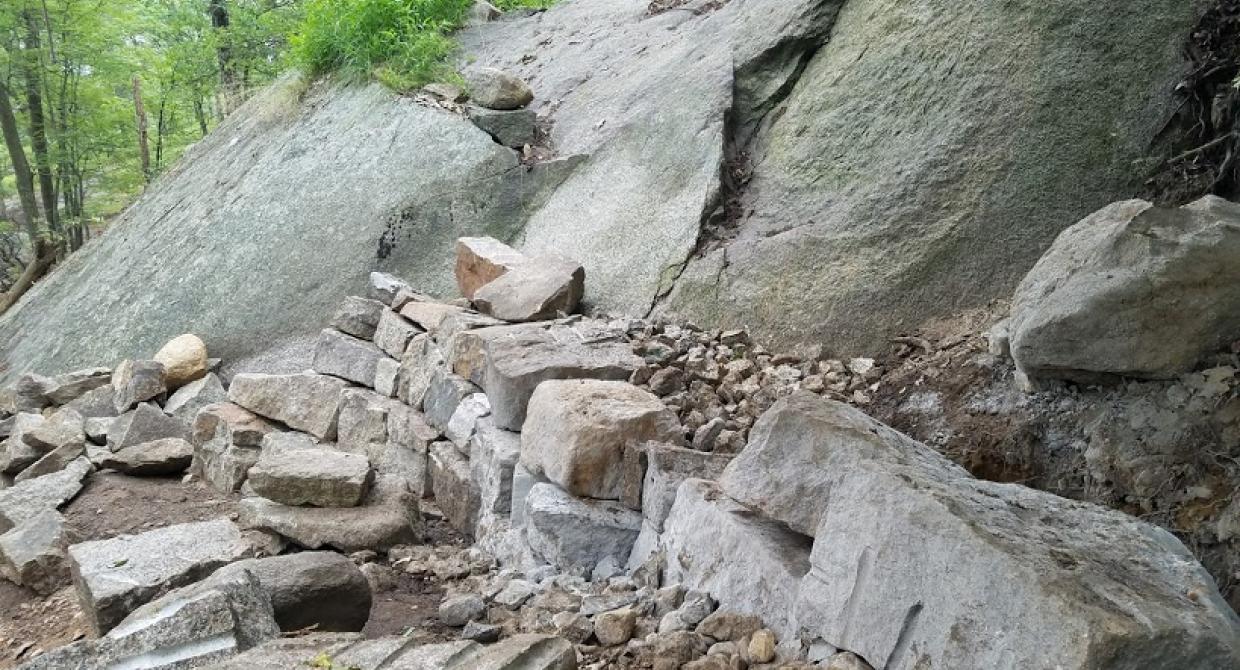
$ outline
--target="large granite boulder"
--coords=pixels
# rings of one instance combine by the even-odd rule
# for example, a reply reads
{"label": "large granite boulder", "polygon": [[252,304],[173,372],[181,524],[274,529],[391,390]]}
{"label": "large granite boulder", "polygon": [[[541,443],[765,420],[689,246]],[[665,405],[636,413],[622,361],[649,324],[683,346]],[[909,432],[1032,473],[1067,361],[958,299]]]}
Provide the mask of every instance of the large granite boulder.
{"label": "large granite boulder", "polygon": [[1118,375],[1146,378],[1170,378],[1191,370],[1206,354],[1218,352],[1240,336],[1240,205],[1210,196],[1178,209],[1164,209],[1136,199],[1109,205],[1063,232],[1019,286],[1013,299],[1010,324],[1011,354],[1028,378],[1064,378],[1088,381]]}
{"label": "large granite boulder", "polygon": [[208,352],[205,343],[196,335],[187,333],[171,339],[154,355],[153,360],[164,366],[167,386],[170,390],[179,388],[206,375],[208,371]]}

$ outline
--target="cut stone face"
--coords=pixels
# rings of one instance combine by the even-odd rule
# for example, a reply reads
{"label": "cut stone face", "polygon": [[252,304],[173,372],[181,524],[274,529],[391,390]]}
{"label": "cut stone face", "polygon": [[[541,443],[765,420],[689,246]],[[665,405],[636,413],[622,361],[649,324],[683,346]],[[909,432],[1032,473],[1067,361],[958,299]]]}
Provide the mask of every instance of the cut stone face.
{"label": "cut stone face", "polygon": [[53,509],[44,511],[18,525],[0,536],[0,573],[18,585],[26,587],[46,596],[70,582],[70,574],[65,554],[66,547],[73,541],[73,534],[66,528],[64,518]]}
{"label": "cut stone face", "polygon": [[477,518],[479,503],[479,494],[472,484],[469,460],[463,457],[451,442],[438,442],[430,446],[429,461],[432,482],[436,503],[454,528],[468,535],[472,535]]}
{"label": "cut stone face", "polygon": [[192,426],[198,411],[204,407],[227,400],[227,394],[218,376],[213,373],[208,373],[201,378],[188,383],[180,388],[170,396],[164,407],[165,412],[175,417],[187,426]]}
{"label": "cut stone face", "polygon": [[70,463],[61,471],[27,480],[5,489],[0,489],[0,534],[46,511],[57,509],[77,495],[83,485],[83,480],[95,469],[85,457],[79,457]]}
{"label": "cut stone face", "polygon": [[325,329],[320,332],[313,360],[313,368],[319,373],[332,375],[362,385],[369,386],[374,384],[377,362],[387,356],[372,343],[346,334],[333,329]]}
{"label": "cut stone face", "polygon": [[455,272],[458,288],[462,296],[471,300],[478,289],[497,279],[510,269],[528,259],[523,254],[491,237],[466,237],[457,239]]}
{"label": "cut stone face", "polygon": [[587,501],[575,498],[552,484],[535,484],[525,499],[524,522],[529,543],[533,550],[548,562],[562,569],[577,567],[592,570],[601,561],[610,557],[620,565],[625,565],[641,527],[641,514],[612,501]]}
{"label": "cut stone face", "polygon": [[193,472],[218,491],[227,492],[237,491],[245,481],[249,470],[257,462],[265,437],[278,431],[275,425],[236,404],[227,402],[211,405],[201,410],[196,417],[191,439],[194,449]]}
{"label": "cut stone face", "polygon": [[255,493],[270,500],[287,505],[310,505],[318,507],[354,507],[362,502],[374,474],[366,456],[327,449],[302,449],[265,452],[249,471],[248,479]]}
{"label": "cut stone face", "polygon": [[501,277],[477,290],[474,296],[474,303],[480,312],[505,321],[518,322],[545,320],[574,313],[584,293],[585,271],[580,264],[556,257],[534,258],[527,263],[512,269]]}
{"label": "cut stone face", "polygon": [[135,476],[164,476],[178,474],[189,468],[194,455],[194,447],[186,440],[174,437],[160,439],[123,448],[112,453],[100,461],[100,467]]}
{"label": "cut stone face", "polygon": [[240,503],[240,523],[243,527],[267,530],[276,533],[305,548],[314,549],[329,547],[348,552],[367,549],[385,551],[393,546],[415,542],[419,519],[418,504],[403,479],[387,476],[376,477],[364,505],[350,508],[327,508],[293,507],[256,497],[243,499]]}
{"label": "cut stone face", "polygon": [[116,367],[112,374],[111,383],[114,390],[113,403],[117,413],[125,413],[139,403],[154,399],[166,393],[167,389],[164,365],[156,361],[142,360],[124,360]]}
{"label": "cut stone face", "polygon": [[320,374],[301,373],[290,375],[237,374],[229,387],[229,399],[238,405],[260,415],[283,423],[294,429],[304,431],[324,440],[334,439],[340,398],[340,391],[348,385],[344,380]]}
{"label": "cut stone face", "polygon": [[355,296],[350,296],[345,299],[334,315],[331,326],[342,332],[364,340],[370,340],[374,338],[381,314],[385,308],[385,303],[378,300],[368,299]]}

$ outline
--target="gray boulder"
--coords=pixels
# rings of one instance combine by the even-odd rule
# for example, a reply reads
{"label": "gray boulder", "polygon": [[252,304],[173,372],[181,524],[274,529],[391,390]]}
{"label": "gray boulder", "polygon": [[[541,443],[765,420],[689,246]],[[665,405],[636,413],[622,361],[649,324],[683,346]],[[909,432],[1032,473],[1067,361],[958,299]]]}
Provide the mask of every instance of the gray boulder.
{"label": "gray boulder", "polygon": [[239,523],[245,528],[266,530],[284,537],[300,546],[310,549],[329,547],[348,552],[367,549],[385,551],[395,545],[414,543],[420,520],[417,501],[412,495],[406,482],[398,478],[383,476],[376,478],[364,505],[350,508],[317,508],[288,506],[258,497],[246,498],[239,503],[240,513]]}
{"label": "gray boulder", "polygon": [[254,492],[270,500],[286,505],[312,505],[318,507],[354,507],[361,503],[374,476],[366,456],[327,449],[283,449],[264,452],[255,465],[249,469],[248,480]]}
{"label": "gray boulder", "polygon": [[1094,381],[1111,376],[1170,378],[1191,370],[1205,355],[1220,351],[1240,336],[1240,207],[1212,195],[1179,209],[1162,209],[1140,200],[1113,203],[1064,231],[1015,291],[1009,325],[1011,354],[1027,377]]}
{"label": "gray boulder", "polygon": [[19,482],[57,472],[68,466],[72,462],[86,453],[86,445],[84,440],[72,440],[65,443],[42,456],[34,463],[22,471],[14,478],[14,482]]}
{"label": "gray boulder", "polygon": [[22,439],[28,445],[43,453],[75,444],[81,445],[85,441],[84,420],[81,414],[72,409],[60,409],[47,418],[47,420],[32,428],[23,432]]}
{"label": "gray boulder", "polygon": [[420,331],[402,316],[390,309],[383,309],[380,314],[374,334],[374,344],[392,358],[399,359],[403,356],[411,338]]}
{"label": "gray boulder", "polygon": [[77,411],[85,418],[111,418],[119,415],[115,406],[115,390],[110,383],[86,392],[64,406]]}
{"label": "gray boulder", "polygon": [[364,340],[373,340],[380,316],[385,307],[384,303],[378,300],[350,296],[345,298],[333,317],[331,325],[337,330]]}
{"label": "gray boulder", "polygon": [[402,358],[396,382],[397,388],[397,396],[404,402],[415,409],[421,410],[436,371],[446,363],[442,353],[429,334],[422,333],[414,336],[410,341]]}
{"label": "gray boulder", "polygon": [[512,268],[529,261],[526,256],[513,248],[491,237],[463,237],[456,240],[454,274],[458,290],[463,297],[472,300],[477,290],[497,279]]}
{"label": "gray boulder", "polygon": [[369,386],[374,383],[377,362],[387,356],[371,342],[359,339],[330,328],[322,330],[317,341],[312,367],[319,373],[332,375],[355,383]]}
{"label": "gray boulder", "polygon": [[467,593],[446,597],[437,609],[440,622],[449,627],[463,627],[468,623],[481,617],[486,611],[486,603],[481,596],[471,593]]}
{"label": "gray boulder", "polygon": [[84,420],[84,430],[87,440],[94,444],[101,445],[106,444],[107,435],[116,418],[112,417],[89,417]]}
{"label": "gray boulder", "polygon": [[128,535],[71,545],[68,552],[75,588],[88,625],[95,635],[105,634],[138,607],[173,589],[198,581],[222,566],[242,558],[246,550],[240,529],[228,519],[175,525],[134,535]]}
{"label": "gray boulder", "polygon": [[234,377],[229,388],[229,400],[261,416],[281,422],[294,429],[304,431],[326,441],[335,437],[340,391],[348,385],[346,381],[325,375],[304,373],[288,375],[242,374]]}
{"label": "gray boulder", "polygon": [[398,393],[398,382],[400,371],[400,365],[398,360],[387,358],[383,358],[376,362],[375,376],[373,387],[377,392],[386,397],[396,397]]}
{"label": "gray boulder", "polygon": [[237,561],[218,570],[212,579],[224,578],[244,571],[255,577],[270,600],[275,619],[282,632],[298,631],[313,627],[315,631],[338,632],[361,631],[369,618],[372,601],[371,588],[364,575],[348,557],[334,552],[302,552],[283,556]]}
{"label": "gray boulder", "polygon": [[553,256],[545,256],[531,259],[477,290],[472,301],[480,312],[508,322],[538,321],[573,314],[584,293],[585,283],[585,269],[578,263]]}
{"label": "gray boulder", "polygon": [[[428,423],[435,428],[446,432],[454,415],[465,400],[478,394],[480,389],[467,380],[452,373],[445,367],[437,367],[432,373],[423,404],[423,410]],[[475,403],[475,410],[481,411],[481,404]]]}
{"label": "gray boulder", "polygon": [[[42,375],[28,372],[19,376],[10,389],[6,389],[6,393],[11,391],[11,400],[6,400],[4,409],[9,410],[14,413],[30,412],[35,413],[50,405],[51,401],[47,396],[48,391],[54,386],[53,380]],[[7,406],[11,403],[11,407]]]}
{"label": "gray boulder", "polygon": [[181,387],[170,396],[164,406],[164,412],[175,417],[187,426],[192,426],[198,412],[203,408],[213,404],[227,401],[227,393],[218,376],[213,373],[207,373],[206,375]]}
{"label": "gray boulder", "polygon": [[14,583],[31,589],[43,595],[48,595],[70,582],[70,573],[65,553],[66,548],[74,541],[74,534],[66,527],[64,518],[55,509],[42,512],[0,535],[0,574]]}
{"label": "gray boulder", "polygon": [[110,449],[118,451],[128,447],[166,438],[176,438],[185,439],[188,435],[187,427],[176,419],[167,415],[155,405],[148,403],[141,403],[135,409],[116,419],[109,428],[107,441]]}
{"label": "gray boulder", "polygon": [[121,448],[104,457],[99,463],[100,468],[113,470],[133,476],[167,476],[182,473],[190,467],[195,451],[191,443],[182,438],[173,437],[155,440]]}
{"label": "gray boulder", "polygon": [[400,290],[410,290],[409,285],[403,280],[391,274],[383,272],[370,272],[368,279],[368,289],[367,294],[370,299],[381,301],[385,306],[390,306]]}
{"label": "gray boulder", "polygon": [[62,405],[72,402],[86,393],[110,384],[112,371],[108,368],[92,367],[67,373],[53,377],[45,389],[44,394],[50,405]]}
{"label": "gray boulder", "polygon": [[498,428],[488,419],[479,420],[476,432],[469,442],[469,460],[471,487],[478,492],[480,517],[507,515],[512,511],[512,493],[514,470],[520,458],[521,438],[519,434]]}
{"label": "gray boulder", "polygon": [[539,385],[530,400],[526,419],[521,432],[521,463],[532,472],[539,473],[572,495],[598,499],[620,500],[624,487],[624,451],[627,443],[653,441],[672,443],[683,441],[683,430],[675,414],[654,395],[627,382],[590,380],[550,380]]}
{"label": "gray boulder", "polygon": [[26,442],[25,435],[35,430],[44,424],[46,420],[41,414],[30,412],[20,412],[14,416],[9,435],[0,445],[0,474],[11,475],[16,475],[34,463],[42,456],[42,452]]}
{"label": "gray boulder", "polygon": [[46,511],[57,509],[77,495],[83,487],[83,480],[94,470],[87,458],[81,457],[74,460],[61,471],[27,480],[5,489],[0,489],[0,533],[6,532]]}
{"label": "gray boulder", "polygon": [[492,136],[495,141],[505,146],[520,149],[529,144],[533,144],[535,140],[537,114],[531,109],[497,110],[470,104],[466,110],[470,120],[482,130]]}
{"label": "gray boulder", "polygon": [[116,366],[112,374],[111,383],[114,391],[113,402],[117,413],[123,413],[132,409],[139,403],[158,399],[167,392],[166,375],[164,364],[151,360],[138,360],[126,359]]}
{"label": "gray boulder", "polygon": [[210,405],[200,410],[196,416],[191,434],[194,456],[191,468],[192,472],[218,491],[225,492],[237,491],[245,481],[249,470],[258,460],[265,436],[278,432],[273,424],[235,404],[226,402]]}
{"label": "gray boulder", "polygon": [[733,458],[729,455],[706,453],[674,445],[651,442],[626,451],[626,464],[624,487],[624,502],[630,506],[634,504],[641,509],[645,522],[662,531],[664,522],[677,497],[677,492],[683,482],[689,479],[714,481],[720,477]]}
{"label": "gray boulder", "polygon": [[499,110],[511,110],[524,107],[532,101],[534,96],[529,86],[518,77],[495,68],[483,67],[468,68],[463,74],[471,100],[482,107]]}
{"label": "gray boulder", "polygon": [[615,342],[590,342],[571,330],[523,329],[508,336],[487,341],[485,345],[486,366],[483,387],[491,404],[493,420],[498,427],[519,432],[526,418],[527,405],[537,386],[546,380],[573,379],[627,380],[642,363],[626,344]]}
{"label": "gray boulder", "polygon": [[429,468],[435,502],[451,525],[460,532],[467,535],[473,535],[480,504],[479,492],[473,485],[471,478],[471,464],[451,442],[438,442],[430,446],[429,455]]}
{"label": "gray boulder", "polygon": [[525,499],[524,522],[529,544],[533,550],[548,562],[562,569],[576,567],[591,570],[601,561],[610,557],[620,565],[626,564],[641,527],[641,514],[612,501],[589,501],[575,498],[552,484],[540,483],[532,487]]}

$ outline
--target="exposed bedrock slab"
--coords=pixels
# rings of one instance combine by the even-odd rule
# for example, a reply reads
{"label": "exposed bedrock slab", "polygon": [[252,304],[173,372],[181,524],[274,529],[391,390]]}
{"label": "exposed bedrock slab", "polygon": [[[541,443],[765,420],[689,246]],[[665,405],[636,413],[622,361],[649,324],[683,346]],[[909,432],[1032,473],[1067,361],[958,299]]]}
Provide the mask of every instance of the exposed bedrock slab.
{"label": "exposed bedrock slab", "polygon": [[240,530],[232,521],[222,520],[181,524],[140,533],[71,545],[68,551],[75,588],[88,625],[96,635],[105,634],[136,608],[173,589],[202,579],[220,567],[243,557],[247,549]]}
{"label": "exposed bedrock slab", "polygon": [[304,373],[289,375],[242,374],[234,376],[229,388],[229,399],[238,405],[264,417],[284,423],[291,428],[309,433],[321,439],[331,440],[335,437],[340,391],[349,385],[346,381],[325,375]]}
{"label": "exposed bedrock slab", "polygon": [[627,382],[591,380],[552,380],[540,384],[531,397],[521,435],[521,462],[531,471],[543,474],[570,494],[589,498],[619,500],[624,492],[624,450],[627,443],[653,441],[675,443],[683,440],[683,430],[675,414],[656,396]]}
{"label": "exposed bedrock slab", "polygon": [[530,547],[546,561],[563,569],[577,567],[592,570],[602,560],[610,558],[620,565],[626,563],[641,526],[641,514],[612,501],[590,501],[574,498],[553,484],[542,483],[534,485],[525,498],[524,522]]}
{"label": "exposed bedrock slab", "polygon": [[344,508],[317,508],[288,506],[256,497],[241,500],[239,522],[243,527],[267,530],[278,534],[303,547],[310,549],[330,547],[343,551],[370,549],[382,551],[396,545],[414,543],[420,520],[417,502],[404,479],[381,475],[375,481],[363,506]]}

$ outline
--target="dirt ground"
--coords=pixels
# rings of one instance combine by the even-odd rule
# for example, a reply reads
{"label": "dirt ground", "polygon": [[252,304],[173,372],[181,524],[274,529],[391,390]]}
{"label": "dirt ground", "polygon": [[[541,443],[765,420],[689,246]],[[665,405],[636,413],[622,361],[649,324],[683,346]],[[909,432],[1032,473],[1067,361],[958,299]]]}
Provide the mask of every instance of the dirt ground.
{"label": "dirt ground", "polygon": [[[226,517],[235,519],[237,496],[222,495],[198,483],[183,484],[179,479],[138,478],[112,473],[94,473],[81,493],[62,510],[79,541],[101,539],[177,524]],[[46,598],[0,578],[0,670],[11,668],[45,651],[85,637],[87,628],[71,585]],[[444,591],[442,583],[394,571],[390,579],[375,592],[370,619],[363,635],[373,637],[417,631],[418,637],[433,641],[453,639],[453,634],[439,624],[436,613]],[[429,519],[426,528],[426,542],[464,545],[464,540],[439,519]]]}

